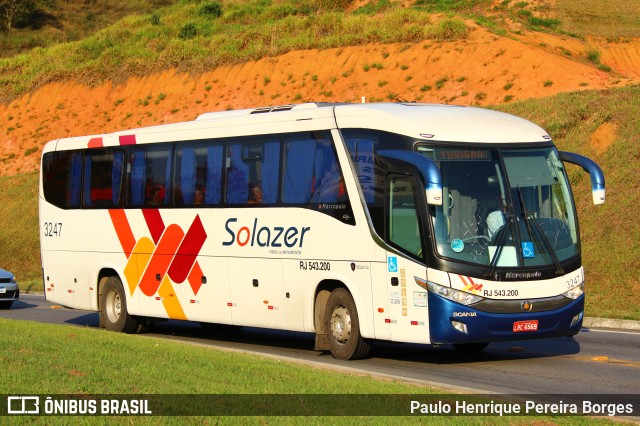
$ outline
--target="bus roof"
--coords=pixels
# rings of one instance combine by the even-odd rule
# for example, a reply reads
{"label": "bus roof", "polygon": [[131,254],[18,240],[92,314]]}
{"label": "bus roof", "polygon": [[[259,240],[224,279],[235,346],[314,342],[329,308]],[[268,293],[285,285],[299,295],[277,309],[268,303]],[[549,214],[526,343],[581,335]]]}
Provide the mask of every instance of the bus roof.
{"label": "bus roof", "polygon": [[551,139],[545,130],[527,120],[509,114],[482,108],[448,105],[407,103],[385,103],[381,104],[357,104],[336,106],[335,111],[338,128],[369,128],[397,133],[420,139],[429,139],[434,141],[484,143],[515,143],[546,142]]}
{"label": "bus roof", "polygon": [[171,135],[179,140],[191,140],[193,135],[206,136],[208,128],[218,137],[245,132],[252,127],[257,131],[265,126],[270,129],[264,133],[275,133],[291,131],[293,123],[297,123],[296,128],[306,121],[308,130],[339,128],[357,128],[378,130],[401,134],[418,139],[447,142],[488,143],[523,143],[546,142],[551,139],[545,130],[527,120],[509,114],[482,108],[460,106],[416,103],[367,103],[359,104],[337,103],[303,103],[259,108],[214,112],[201,114],[193,121],[147,127],[105,134],[61,139],[51,144],[45,151],[86,147],[89,140],[104,139],[104,146],[118,144],[118,138],[133,135],[142,136],[145,141],[162,141]]}
{"label": "bus roof", "polygon": [[512,143],[545,142],[551,139],[545,130],[527,120],[509,114],[482,108],[437,104],[413,103],[368,103],[359,104],[337,103],[304,103],[230,111],[207,113],[198,116],[196,121],[215,120],[222,120],[233,117],[270,113],[277,113],[306,110],[312,114],[311,109],[333,108],[338,128],[361,128],[381,130],[405,135],[416,138],[450,142],[495,143]]}

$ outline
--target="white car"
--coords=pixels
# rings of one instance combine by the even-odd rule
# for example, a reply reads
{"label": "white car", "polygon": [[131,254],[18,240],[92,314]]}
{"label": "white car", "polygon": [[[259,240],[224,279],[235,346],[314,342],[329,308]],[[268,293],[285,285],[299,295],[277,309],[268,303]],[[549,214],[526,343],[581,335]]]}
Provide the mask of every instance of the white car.
{"label": "white car", "polygon": [[15,300],[16,302],[19,298],[19,288],[15,276],[11,273],[0,268],[0,309],[9,309]]}

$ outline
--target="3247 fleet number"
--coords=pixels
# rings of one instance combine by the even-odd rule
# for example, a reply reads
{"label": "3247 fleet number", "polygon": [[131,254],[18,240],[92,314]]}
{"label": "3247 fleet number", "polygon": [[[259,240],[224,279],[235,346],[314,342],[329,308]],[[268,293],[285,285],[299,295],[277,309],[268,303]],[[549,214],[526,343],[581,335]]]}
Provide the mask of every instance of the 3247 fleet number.
{"label": "3247 fleet number", "polygon": [[62,227],[63,224],[60,222],[45,222],[43,223],[44,229],[44,236],[47,237],[61,237]]}

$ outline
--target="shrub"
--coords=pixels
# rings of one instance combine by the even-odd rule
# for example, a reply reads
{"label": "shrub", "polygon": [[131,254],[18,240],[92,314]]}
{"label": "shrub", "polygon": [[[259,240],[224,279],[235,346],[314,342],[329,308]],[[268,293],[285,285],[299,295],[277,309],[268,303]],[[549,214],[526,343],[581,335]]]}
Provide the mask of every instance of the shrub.
{"label": "shrub", "polygon": [[446,77],[442,77],[435,82],[435,84],[436,90],[440,90],[449,79],[445,76]]}
{"label": "shrub", "polygon": [[556,19],[546,18],[541,18],[532,16],[528,18],[529,24],[536,27],[543,27],[551,29],[558,27],[561,23],[562,22]]}
{"label": "shrub", "polygon": [[439,41],[449,41],[466,38],[468,33],[468,29],[465,23],[461,19],[450,18],[442,21],[434,27],[430,27],[426,32],[429,37]]}
{"label": "shrub", "polygon": [[159,14],[156,12],[155,12],[151,14],[150,19],[151,24],[157,26],[158,24],[159,26],[161,22]]}
{"label": "shrub", "polygon": [[599,64],[600,62],[600,52],[597,50],[589,50],[587,53],[587,59],[591,62],[595,64]]}
{"label": "shrub", "polygon": [[197,29],[194,23],[188,23],[181,27],[178,37],[182,40],[186,40],[191,39],[197,36]]}
{"label": "shrub", "polygon": [[199,9],[199,14],[207,17],[218,18],[222,16],[223,12],[222,4],[218,1],[213,1],[203,4]]}

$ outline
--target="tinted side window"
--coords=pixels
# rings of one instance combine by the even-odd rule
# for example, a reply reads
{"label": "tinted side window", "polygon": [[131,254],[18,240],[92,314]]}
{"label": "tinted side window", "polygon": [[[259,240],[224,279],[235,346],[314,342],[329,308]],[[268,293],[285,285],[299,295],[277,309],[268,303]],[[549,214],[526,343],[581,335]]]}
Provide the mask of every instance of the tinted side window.
{"label": "tinted side window", "polygon": [[278,201],[280,165],[280,141],[275,138],[267,138],[262,141],[244,141],[240,139],[231,141],[227,148],[226,179],[226,204],[272,204]]}
{"label": "tinted side window", "polygon": [[86,151],[84,159],[83,196],[83,205],[86,207],[114,207],[121,206],[121,196],[124,152],[122,150],[108,149],[95,149]]}
{"label": "tinted side window", "polygon": [[422,247],[419,217],[416,208],[416,197],[412,183],[412,177],[400,176],[390,176],[388,182],[388,215],[387,220],[388,238],[389,242],[412,255],[416,257],[422,257]]}
{"label": "tinted side window", "polygon": [[82,156],[81,152],[63,151],[61,152],[54,152],[45,154],[43,161],[43,186],[45,199],[56,206],[62,208],[76,208],[80,206],[82,163]]}
{"label": "tinted side window", "polygon": [[295,135],[285,139],[285,164],[282,202],[295,204],[300,203],[304,204],[313,203],[336,203],[346,200],[346,193],[343,178],[337,160],[331,139],[326,135],[319,133],[303,135]]}
{"label": "tinted side window", "polygon": [[171,145],[167,144],[156,146],[138,146],[132,150],[128,158],[127,171],[127,206],[131,207],[152,206],[160,207],[169,205],[170,195]]}
{"label": "tinted side window", "polygon": [[174,205],[182,206],[214,205],[220,203],[222,186],[222,163],[224,151],[222,145],[179,143],[176,152],[174,187]]}

